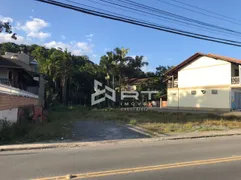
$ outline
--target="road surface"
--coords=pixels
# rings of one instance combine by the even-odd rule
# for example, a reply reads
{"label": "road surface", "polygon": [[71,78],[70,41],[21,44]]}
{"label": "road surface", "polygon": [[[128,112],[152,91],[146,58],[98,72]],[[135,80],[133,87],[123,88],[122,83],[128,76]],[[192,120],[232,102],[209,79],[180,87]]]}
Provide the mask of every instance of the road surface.
{"label": "road surface", "polygon": [[[68,174],[77,174],[79,178],[85,179],[112,180],[142,180],[146,179],[157,180],[210,180],[214,179],[223,180],[241,180],[241,136],[234,136],[232,137],[226,137],[186,140],[164,141],[154,142],[134,143],[111,145],[105,145],[93,147],[77,148],[73,149],[69,148],[45,150],[19,151],[7,152],[0,152],[0,179],[6,180],[40,178],[58,176],[65,176]],[[86,176],[86,172],[95,172],[90,176]]]}

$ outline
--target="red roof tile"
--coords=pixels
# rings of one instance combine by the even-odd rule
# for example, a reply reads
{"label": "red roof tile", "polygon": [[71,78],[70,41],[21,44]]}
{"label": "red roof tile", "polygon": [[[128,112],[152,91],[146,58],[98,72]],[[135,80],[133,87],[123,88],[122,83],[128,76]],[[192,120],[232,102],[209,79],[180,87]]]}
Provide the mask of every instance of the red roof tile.
{"label": "red roof tile", "polygon": [[198,53],[200,52],[196,53],[178,65],[166,72],[166,75],[171,75],[177,73],[180,68],[181,70],[181,68],[195,60],[197,58],[201,56],[204,56],[216,59],[218,59],[229,62],[239,64],[241,65],[241,60],[224,56],[212,54],[210,54]]}

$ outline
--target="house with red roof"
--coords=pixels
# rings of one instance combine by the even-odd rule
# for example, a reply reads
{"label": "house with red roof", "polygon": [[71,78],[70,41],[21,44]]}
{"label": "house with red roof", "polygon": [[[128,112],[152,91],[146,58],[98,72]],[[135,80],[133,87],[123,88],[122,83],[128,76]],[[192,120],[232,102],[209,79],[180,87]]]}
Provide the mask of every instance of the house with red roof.
{"label": "house with red roof", "polygon": [[221,111],[226,111],[237,110],[241,109],[241,77],[240,79],[241,71],[241,60],[223,56],[212,54],[196,53],[178,65],[166,72],[167,80],[166,78],[167,86],[167,108],[172,109],[202,110]]}

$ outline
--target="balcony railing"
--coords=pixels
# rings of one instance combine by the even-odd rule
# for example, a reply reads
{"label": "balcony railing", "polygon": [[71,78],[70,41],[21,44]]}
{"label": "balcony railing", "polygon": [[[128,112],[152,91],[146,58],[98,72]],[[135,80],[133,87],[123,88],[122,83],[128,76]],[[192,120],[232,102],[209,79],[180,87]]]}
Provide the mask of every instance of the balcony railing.
{"label": "balcony railing", "polygon": [[239,82],[239,76],[235,76],[237,77],[231,77],[231,84],[239,84],[240,80]]}
{"label": "balcony railing", "polygon": [[13,80],[5,79],[0,78],[0,83],[5,85],[10,86],[21,89],[23,90],[24,88],[22,84],[18,83],[17,82]]}
{"label": "balcony railing", "polygon": [[178,81],[176,80],[172,81],[168,81],[168,88],[177,88],[178,86]]}
{"label": "balcony railing", "polygon": [[38,95],[38,87],[29,87],[25,86],[21,83],[17,83],[17,82],[13,80],[5,79],[0,78],[0,84],[6,85],[9,86],[20,89],[21,90],[22,90]]}

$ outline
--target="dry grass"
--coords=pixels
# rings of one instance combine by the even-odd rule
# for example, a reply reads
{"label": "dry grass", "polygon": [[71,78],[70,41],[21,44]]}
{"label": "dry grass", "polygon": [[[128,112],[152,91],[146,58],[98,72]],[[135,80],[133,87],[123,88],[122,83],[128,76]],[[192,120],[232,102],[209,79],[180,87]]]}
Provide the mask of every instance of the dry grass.
{"label": "dry grass", "polygon": [[157,112],[153,111],[142,112],[128,111],[121,111],[117,109],[104,109],[100,110],[96,109],[89,109],[76,106],[78,107],[65,107],[59,108],[49,113],[50,122],[42,127],[39,128],[37,132],[46,132],[44,133],[38,133],[44,135],[39,139],[51,139],[48,137],[56,138],[58,139],[62,137],[67,138],[71,138],[71,130],[73,123],[77,121],[84,120],[114,121],[119,123],[126,124],[136,125],[142,127],[146,129],[151,133],[162,133],[166,134],[171,133],[192,132],[199,131],[224,131],[224,130],[241,128],[241,117],[233,116],[222,116],[211,114],[203,114],[194,113],[196,114],[186,113]]}
{"label": "dry grass", "polygon": [[73,124],[77,121],[99,120],[100,121],[113,121],[124,124],[129,124],[136,125],[142,127],[146,129],[151,133],[165,133],[163,134],[174,133],[187,132],[204,131],[225,130],[232,129],[241,128],[241,117],[231,116],[222,116],[211,114],[193,114],[187,113],[153,112],[149,111],[145,112],[121,111],[117,109],[106,109],[102,110],[94,109],[91,110],[87,108],[78,106],[74,107],[59,107],[49,112],[49,122],[39,125],[30,125],[27,132],[23,136],[19,136],[9,139],[9,143],[16,142],[20,143],[25,142],[31,142],[51,140],[71,139],[72,134],[72,130]]}
{"label": "dry grass", "polygon": [[241,117],[231,116],[222,116],[211,114],[207,114],[201,113],[203,114],[194,113],[196,114],[186,113],[180,113],[160,112],[146,111],[148,112],[123,111],[110,109],[106,109],[102,110],[92,109],[79,114],[77,117],[75,113],[74,117],[72,111],[70,119],[74,119],[83,120],[105,120],[116,121],[120,123],[135,125],[142,127],[154,133],[158,132],[159,133],[172,133],[183,132],[206,131],[221,131],[230,129],[234,129],[241,128]]}

